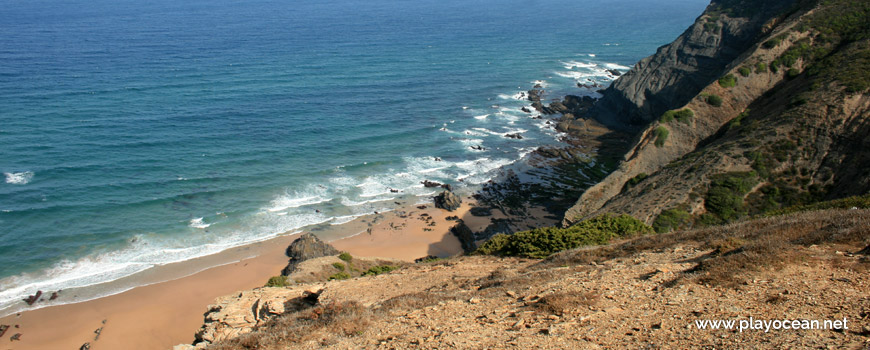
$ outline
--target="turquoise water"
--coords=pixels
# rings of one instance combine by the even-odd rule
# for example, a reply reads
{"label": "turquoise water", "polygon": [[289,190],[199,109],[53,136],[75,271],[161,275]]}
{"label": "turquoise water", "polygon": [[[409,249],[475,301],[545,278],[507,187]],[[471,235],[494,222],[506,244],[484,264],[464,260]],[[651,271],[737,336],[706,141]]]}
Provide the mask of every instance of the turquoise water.
{"label": "turquoise water", "polygon": [[[8,0],[0,14],[0,233],[0,310],[38,289],[53,290],[106,282],[162,264],[188,259],[317,224],[340,224],[362,214],[391,209],[396,196],[416,196],[422,201],[433,192],[419,184],[423,180],[447,182],[469,191],[494,176],[499,168],[516,162],[536,146],[555,143],[558,134],[519,109],[528,104],[514,95],[542,82],[552,99],[565,94],[596,95],[575,85],[590,79],[606,84],[612,80],[604,69],[625,70],[680,34],[708,4],[702,0],[677,0],[405,1],[401,0],[253,1],[82,1]],[[523,140],[504,138],[505,133],[523,132]],[[469,149],[482,144],[486,151]]]}

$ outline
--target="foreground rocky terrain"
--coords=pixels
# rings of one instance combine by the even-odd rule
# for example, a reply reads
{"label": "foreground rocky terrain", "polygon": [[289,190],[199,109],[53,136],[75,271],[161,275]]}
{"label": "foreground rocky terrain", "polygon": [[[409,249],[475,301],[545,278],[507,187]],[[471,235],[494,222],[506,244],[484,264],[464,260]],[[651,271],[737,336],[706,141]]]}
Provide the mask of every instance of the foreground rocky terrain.
{"label": "foreground rocky terrain", "polygon": [[[266,287],[221,298],[206,315],[207,324],[217,322],[234,330],[217,338],[207,331],[199,348],[218,349],[253,349],[364,348],[370,349],[439,348],[481,349],[490,348],[675,348],[698,347],[721,348],[766,348],[781,347],[866,349],[870,344],[870,260],[866,247],[870,236],[870,209],[813,211],[754,220],[712,228],[637,237],[607,245],[566,251],[542,260],[473,255],[415,264],[388,273],[339,281],[308,283],[276,288]],[[846,320],[847,330],[702,330],[696,326],[696,320],[745,320],[751,317],[757,320],[793,319]],[[195,347],[183,344],[176,349]]]}

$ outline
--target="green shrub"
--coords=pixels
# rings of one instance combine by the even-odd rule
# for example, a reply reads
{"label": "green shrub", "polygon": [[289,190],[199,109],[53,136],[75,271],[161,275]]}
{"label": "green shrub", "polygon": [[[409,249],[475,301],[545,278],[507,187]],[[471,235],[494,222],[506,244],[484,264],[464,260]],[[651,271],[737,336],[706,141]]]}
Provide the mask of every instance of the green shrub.
{"label": "green shrub", "polygon": [[614,238],[637,234],[645,234],[654,232],[651,227],[628,215],[616,215],[606,214],[581,222],[567,228],[548,227],[518,232],[512,235],[501,234],[494,236],[480,247],[476,252],[482,254],[509,256],[520,256],[534,258],[544,258],[557,252],[575,248],[580,246],[605,244]]}
{"label": "green shrub", "polygon": [[708,212],[716,216],[726,222],[732,221],[742,216],[746,215],[746,209],[744,205],[744,197],[748,192],[759,180],[755,172],[732,172],[717,175],[712,177],[709,189],[705,198],[705,207]]}
{"label": "green shrub", "polygon": [[706,100],[706,102],[710,105],[715,107],[719,107],[723,104],[723,100],[720,96],[713,94],[709,94]]}
{"label": "green shrub", "polygon": [[765,42],[761,45],[766,49],[771,49],[776,47],[777,46],[781,43],[782,39],[781,37],[776,37]]}
{"label": "green shrub", "polygon": [[740,67],[738,71],[741,76],[746,77],[750,76],[751,72],[751,69],[748,67]]}
{"label": "green shrub", "polygon": [[790,68],[786,73],[788,78],[792,79],[796,77],[801,73],[799,69],[795,68]]}
{"label": "green shrub", "polygon": [[729,122],[728,127],[729,125],[729,129],[739,127],[744,119],[748,116],[749,110],[750,109],[747,109],[742,112],[736,117],[730,121]]}
{"label": "green shrub", "polygon": [[659,126],[654,130],[654,134],[656,138],[654,142],[654,143],[656,147],[663,147],[669,135],[669,130],[663,126]]}
{"label": "green shrub", "polygon": [[392,271],[398,269],[398,267],[397,266],[387,265],[378,265],[380,266],[375,266],[370,268],[361,275],[364,276],[373,276]]}
{"label": "green shrub", "polygon": [[345,265],[341,263],[337,262],[336,262],[332,264],[333,267],[340,271],[345,271]]}
{"label": "green shrub", "polygon": [[719,85],[725,88],[731,88],[736,86],[737,82],[737,77],[732,74],[727,74],[719,79],[718,81]]}
{"label": "green shrub", "polygon": [[756,67],[755,72],[758,73],[763,73],[767,71],[767,64],[763,62],[760,62],[756,64]]}
{"label": "green shrub", "polygon": [[690,109],[686,108],[681,110],[670,110],[666,112],[662,115],[660,119],[662,123],[668,123],[676,119],[686,124],[690,123],[691,119],[694,115],[694,112]]}
{"label": "green shrub", "polygon": [[682,227],[689,222],[692,215],[683,210],[677,209],[669,209],[660,213],[653,223],[652,228],[658,233],[663,233],[678,229]]}
{"label": "green shrub", "polygon": [[676,112],[675,117],[678,121],[688,124],[691,122],[691,118],[694,116],[694,112],[690,109],[686,108]]}
{"label": "green shrub", "polygon": [[345,280],[351,278],[351,275],[346,272],[339,272],[332,275],[327,279],[330,280]]}
{"label": "green shrub", "polygon": [[777,73],[779,70],[781,64],[779,60],[778,59],[773,61],[772,61],[769,66],[770,71],[774,73]]}
{"label": "green shrub", "polygon": [[626,186],[630,188],[636,185],[648,177],[648,174],[642,172],[630,179],[626,182]]}
{"label": "green shrub", "polygon": [[351,262],[353,258],[350,254],[346,252],[342,252],[339,256],[339,260],[340,259],[346,262]]}
{"label": "green shrub", "polygon": [[269,279],[265,285],[267,287],[285,287],[292,284],[288,281],[288,277],[286,276],[274,276],[270,278]]}

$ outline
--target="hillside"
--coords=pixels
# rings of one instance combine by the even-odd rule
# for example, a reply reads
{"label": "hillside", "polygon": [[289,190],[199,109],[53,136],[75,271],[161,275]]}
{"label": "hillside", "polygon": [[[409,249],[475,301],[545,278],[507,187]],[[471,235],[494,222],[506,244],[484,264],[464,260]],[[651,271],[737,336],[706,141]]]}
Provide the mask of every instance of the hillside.
{"label": "hillside", "polygon": [[[870,233],[870,210],[812,211],[698,230],[643,236],[604,246],[566,251],[544,260],[467,256],[417,264],[384,274],[347,280],[296,285],[284,288],[266,287],[221,298],[207,313],[201,337],[214,343],[200,342],[199,349],[294,349],[329,348],[342,349],[531,348],[554,349],[579,348],[701,347],[726,348],[836,347],[860,349],[870,345],[870,299],[865,292],[870,285],[870,257],[856,252]],[[750,317],[761,320],[790,319],[847,320],[848,330],[765,331],[761,330],[699,330],[696,320],[743,319]],[[195,346],[181,345],[176,349],[189,349]]]}
{"label": "hillside", "polygon": [[[718,224],[784,207],[868,193],[870,189],[870,142],[865,136],[870,129],[870,98],[866,93],[870,83],[870,6],[866,2],[835,0],[818,2],[806,1],[792,4],[784,10],[762,7],[757,11],[728,11],[726,2],[714,1],[685,34],[650,58],[643,61],[605,92],[597,117],[641,128],[617,169],[604,180],[587,190],[565,216],[564,225],[603,213],[627,213],[651,225],[659,219],[658,230]],[[668,75],[675,71],[669,90],[658,86],[656,77]],[[716,65],[698,58],[699,52],[717,56]],[[613,104],[624,106],[617,119],[607,112]],[[696,62],[691,66],[676,64],[663,68],[653,62]],[[747,44],[745,37],[755,37]],[[645,93],[631,95],[640,89]]]}

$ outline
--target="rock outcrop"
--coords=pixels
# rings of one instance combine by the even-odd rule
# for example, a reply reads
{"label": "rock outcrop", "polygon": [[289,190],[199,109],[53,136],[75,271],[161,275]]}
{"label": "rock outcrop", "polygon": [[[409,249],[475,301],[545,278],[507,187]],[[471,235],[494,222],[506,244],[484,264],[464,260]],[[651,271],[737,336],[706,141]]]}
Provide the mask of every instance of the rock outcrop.
{"label": "rock outcrop", "polygon": [[328,244],[322,241],[312,233],[305,233],[292,242],[287,249],[286,254],[290,259],[287,266],[282,270],[282,275],[289,276],[298,264],[306,260],[328,256],[338,255],[340,252]]}
{"label": "rock outcrop", "polygon": [[477,249],[473,231],[462,221],[460,220],[457,224],[450,229],[451,233],[458,238],[464,251],[468,253],[472,252]]}
{"label": "rock outcrop", "polygon": [[449,211],[453,211],[459,208],[461,204],[461,199],[452,192],[447,190],[434,197],[434,204],[436,208],[444,209]]}
{"label": "rock outcrop", "polygon": [[775,20],[797,1],[791,0],[757,2],[757,11],[748,17],[731,17],[719,10],[726,1],[714,0],[708,7],[706,13],[672,43],[660,47],[655,54],[642,60],[605,90],[601,99],[594,108],[599,120],[611,126],[624,127],[640,127],[653,120],[669,109],[684,105],[732,68],[732,62],[757,42],[759,38],[770,30],[769,24]]}
{"label": "rock outcrop", "polygon": [[299,310],[316,304],[318,296],[325,284],[307,284],[303,286],[290,288],[276,288],[264,287],[218,298],[208,309],[204,316],[204,323],[196,335],[196,348],[201,348],[209,344],[234,338],[251,331],[257,326],[275,317],[285,313]]}

